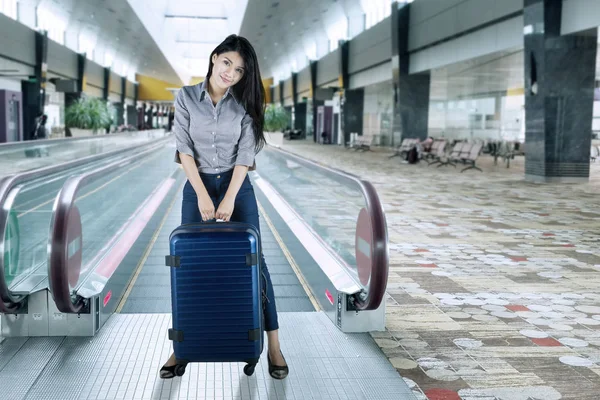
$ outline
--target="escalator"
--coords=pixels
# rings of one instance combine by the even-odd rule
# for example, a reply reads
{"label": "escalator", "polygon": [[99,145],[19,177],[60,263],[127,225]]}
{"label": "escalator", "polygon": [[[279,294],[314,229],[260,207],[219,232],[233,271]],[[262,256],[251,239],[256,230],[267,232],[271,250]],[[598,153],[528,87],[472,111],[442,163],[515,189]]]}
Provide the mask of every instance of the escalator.
{"label": "escalator", "polygon": [[[134,313],[167,313],[170,309],[169,273],[163,258],[168,252],[168,233],[180,223],[181,189],[186,179],[184,173],[172,161],[172,149],[168,148],[145,166],[133,162],[125,164],[109,172],[98,170],[69,179],[63,186],[52,217],[50,244],[49,286],[57,312],[65,314],[73,335],[95,334],[116,310]],[[278,149],[269,147],[257,156],[258,172],[250,174],[261,206],[261,227],[269,250],[275,250],[266,259],[275,282],[276,300],[281,311],[322,310],[343,330],[364,329],[371,317],[353,317],[362,311],[376,312],[377,328],[384,324],[385,312],[381,306],[388,274],[387,233],[382,207],[372,185],[348,174],[326,168]],[[86,326],[74,326],[82,319],[89,319]]]}
{"label": "escalator", "polygon": [[[115,163],[126,155],[137,154],[157,145],[155,140],[134,140],[132,145],[123,145],[107,144],[111,148],[116,146],[116,150],[94,155],[89,154],[85,157],[31,171],[24,172],[0,179],[0,198],[2,206],[0,210],[0,230],[4,232],[0,257],[0,312],[9,313],[26,313],[27,297],[31,294],[46,289],[48,285],[47,265],[48,231],[56,195],[69,176],[86,172]],[[110,137],[106,142],[121,141]],[[81,148],[86,141],[78,140]],[[144,137],[151,138],[151,134],[147,133]],[[158,143],[168,139],[158,139]]]}

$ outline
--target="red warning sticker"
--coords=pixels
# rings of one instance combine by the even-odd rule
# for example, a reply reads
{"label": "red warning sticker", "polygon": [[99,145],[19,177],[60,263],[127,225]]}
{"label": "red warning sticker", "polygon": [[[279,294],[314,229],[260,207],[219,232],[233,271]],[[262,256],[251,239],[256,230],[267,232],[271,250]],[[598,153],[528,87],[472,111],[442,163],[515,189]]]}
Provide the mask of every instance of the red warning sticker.
{"label": "red warning sticker", "polygon": [[106,307],[110,300],[112,296],[112,290],[110,290],[106,295],[103,302],[103,306]]}
{"label": "red warning sticker", "polygon": [[328,297],[329,302],[333,305],[334,303],[334,299],[332,295],[328,289],[327,288],[325,292],[327,299]]}

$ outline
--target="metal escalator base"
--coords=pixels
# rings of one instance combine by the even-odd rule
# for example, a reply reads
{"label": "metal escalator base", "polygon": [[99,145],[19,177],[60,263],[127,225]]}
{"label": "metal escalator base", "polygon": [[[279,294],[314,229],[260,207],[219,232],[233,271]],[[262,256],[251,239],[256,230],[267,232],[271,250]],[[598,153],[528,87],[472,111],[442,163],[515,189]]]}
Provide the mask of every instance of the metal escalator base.
{"label": "metal escalator base", "polygon": [[242,400],[271,399],[344,399],[402,400],[414,398],[409,388],[368,334],[345,334],[335,327],[323,312],[304,313],[288,312],[280,315],[282,349],[290,367],[290,375],[285,381],[276,381],[269,376],[265,351],[253,377],[244,376],[242,363],[215,363],[189,364],[185,376],[171,380],[161,380],[157,373],[172,350],[166,334],[171,322],[170,314],[114,314],[95,338],[9,338],[0,348],[0,381],[3,385],[4,400],[53,400],[82,399],[94,400],[141,399],[237,399]]}

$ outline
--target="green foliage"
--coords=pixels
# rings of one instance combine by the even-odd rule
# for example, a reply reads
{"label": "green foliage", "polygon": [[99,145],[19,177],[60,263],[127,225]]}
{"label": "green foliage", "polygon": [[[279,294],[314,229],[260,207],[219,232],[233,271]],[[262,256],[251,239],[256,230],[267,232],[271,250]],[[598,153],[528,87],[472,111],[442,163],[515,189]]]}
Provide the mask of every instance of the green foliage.
{"label": "green foliage", "polygon": [[100,99],[90,98],[82,98],[67,108],[65,112],[65,120],[66,126],[70,128],[89,129],[96,131],[100,130],[110,125],[112,121],[112,116],[106,102]]}
{"label": "green foliage", "polygon": [[279,105],[269,104],[265,110],[264,125],[264,130],[268,132],[280,132],[290,125],[289,116],[285,109]]}

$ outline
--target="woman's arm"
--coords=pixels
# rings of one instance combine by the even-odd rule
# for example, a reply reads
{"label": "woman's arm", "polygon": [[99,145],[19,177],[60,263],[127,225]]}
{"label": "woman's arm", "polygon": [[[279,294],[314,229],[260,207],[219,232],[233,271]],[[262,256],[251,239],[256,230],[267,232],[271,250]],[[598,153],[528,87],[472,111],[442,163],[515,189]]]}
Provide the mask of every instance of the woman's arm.
{"label": "woman's arm", "polygon": [[242,121],[241,135],[238,144],[238,152],[232,178],[225,196],[218,208],[216,215],[216,219],[222,219],[228,222],[234,210],[235,199],[241,187],[249,169],[254,164],[255,152],[255,144],[254,131],[252,123],[252,118],[246,113]]}
{"label": "woman's arm", "polygon": [[208,196],[208,193],[202,181],[194,158],[188,154],[180,154],[181,163],[187,178],[194,189],[199,199],[202,196]]}
{"label": "woman's arm", "polygon": [[178,94],[175,103],[175,111],[173,129],[176,140],[176,162],[181,163],[187,178],[197,195],[198,201],[198,206],[203,220],[208,220],[214,218],[214,205],[201,179],[194,155],[194,148],[193,141],[189,132],[189,114],[185,102],[185,88],[182,88]]}

